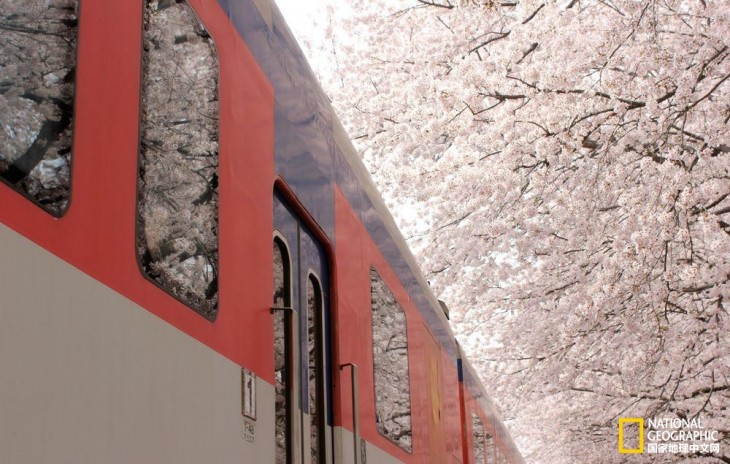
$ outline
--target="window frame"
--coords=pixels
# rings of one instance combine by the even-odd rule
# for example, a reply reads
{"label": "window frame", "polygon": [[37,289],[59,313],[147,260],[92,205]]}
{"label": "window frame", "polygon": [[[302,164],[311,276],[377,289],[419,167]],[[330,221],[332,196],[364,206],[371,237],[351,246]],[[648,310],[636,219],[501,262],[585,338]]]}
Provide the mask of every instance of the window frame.
{"label": "window frame", "polygon": [[[378,271],[375,265],[370,265],[368,275],[368,280],[370,284],[370,309],[369,314],[371,319],[370,324],[371,331],[370,332],[370,355],[372,356],[373,380],[373,397],[375,428],[378,434],[404,452],[410,455],[414,455],[413,430],[414,426],[413,411],[413,400],[411,380],[411,353],[409,319],[407,312],[396,296],[390,286]],[[406,347],[406,373],[408,380],[408,398],[410,425],[410,434],[411,440],[410,449],[405,448],[382,431],[377,422],[378,408],[377,394],[376,365],[374,336],[373,317],[373,272],[391,295],[396,304],[397,309],[403,314],[403,322],[405,327]]]}
{"label": "window frame", "polygon": [[310,446],[310,455],[312,446],[311,439],[313,421],[311,415],[311,403],[309,369],[309,340],[308,336],[310,307],[309,306],[309,285],[311,281],[314,295],[314,309],[313,322],[317,328],[314,337],[315,350],[314,355],[319,368],[315,370],[314,382],[317,388],[316,395],[317,411],[317,429],[321,431],[317,438],[317,448],[319,459],[327,456],[326,442],[327,420],[330,408],[327,396],[327,361],[326,357],[327,349],[326,345],[325,308],[325,296],[322,277],[311,267],[306,272],[304,294],[306,307],[307,359],[307,413],[309,420],[310,432],[309,436]]}
{"label": "window frame", "polygon": [[[142,39],[140,45],[140,81],[138,135],[137,162],[137,170],[135,192],[135,257],[138,267],[143,278],[184,306],[191,309],[213,324],[217,318],[221,309],[220,299],[221,293],[220,280],[220,258],[221,252],[220,243],[220,197],[216,208],[218,225],[218,231],[216,238],[218,256],[216,269],[217,287],[217,302],[210,312],[174,294],[167,288],[148,274],[145,269],[145,265],[138,251],[140,232],[141,204],[140,171],[143,165],[143,152],[142,135],[144,131],[143,102],[145,71],[145,53],[144,41],[145,29],[147,24],[146,15],[147,4],[154,0],[142,0],[141,5],[141,31]],[[220,184],[220,162],[222,155],[220,142],[221,138],[221,119],[223,115],[220,105],[220,98],[222,70],[219,48],[215,38],[203,19],[189,0],[182,0],[192,13],[199,25],[203,27],[209,36],[216,56],[216,63],[215,72],[218,78],[216,92],[218,96],[218,118],[216,132],[218,147],[217,155],[218,159],[218,180]],[[220,196],[220,187],[216,193]]]}
{"label": "window frame", "polygon": [[[46,213],[57,219],[63,218],[68,212],[71,206],[73,197],[74,173],[74,156],[76,141],[77,105],[79,64],[81,31],[82,13],[82,5],[85,0],[76,0],[76,19],[75,42],[73,54],[73,72],[74,76],[73,85],[72,96],[70,100],[71,112],[71,120],[69,126],[71,131],[68,161],[68,195],[65,201],[65,205],[57,211],[48,208],[37,199],[24,189],[18,187],[9,181],[2,175],[0,175],[0,183],[5,185],[14,192],[15,192]],[[31,173],[26,173],[27,177]]]}
{"label": "window frame", "polygon": [[[293,302],[293,271],[291,249],[285,237],[276,229],[273,235],[272,245],[277,248],[282,259],[282,266],[283,288],[286,293],[283,297],[283,307],[277,309],[281,311],[276,311],[272,308],[273,317],[282,317],[283,326],[284,348],[283,356],[286,358],[283,379],[285,402],[284,458],[286,463],[294,462],[295,444],[294,436],[297,430],[295,422],[296,413],[295,404],[297,384],[296,365],[296,351],[295,346],[297,342],[295,328],[291,322],[295,317]],[[275,342],[273,348],[274,354],[274,389],[276,394],[277,385],[276,374],[276,347]],[[275,447],[278,446],[276,435],[276,400],[275,403],[274,430],[274,439]],[[272,321],[275,338],[277,320]]]}

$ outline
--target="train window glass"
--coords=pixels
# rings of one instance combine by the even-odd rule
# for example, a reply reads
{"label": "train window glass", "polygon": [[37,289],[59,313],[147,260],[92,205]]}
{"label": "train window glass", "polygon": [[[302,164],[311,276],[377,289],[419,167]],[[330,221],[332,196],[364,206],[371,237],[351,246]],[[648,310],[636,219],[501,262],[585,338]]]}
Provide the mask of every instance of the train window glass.
{"label": "train window glass", "polygon": [[307,281],[307,319],[308,335],[307,339],[308,355],[308,396],[310,426],[311,464],[325,462],[324,435],[324,408],[323,373],[322,316],[322,291],[319,282],[311,273]]}
{"label": "train window glass", "polygon": [[487,464],[491,464],[496,463],[495,458],[495,454],[494,442],[493,438],[491,434],[487,433],[486,436],[486,447],[485,445],[487,459],[486,460]]}
{"label": "train window glass", "polygon": [[375,401],[376,425],[378,432],[408,452],[412,452],[412,434],[407,329],[405,313],[390,290],[377,272],[372,267],[370,272],[371,284],[371,298]]}
{"label": "train window glass", "polygon": [[147,276],[175,297],[212,320],[217,314],[218,290],[218,81],[219,68],[215,44],[187,2],[147,0],[145,9],[141,129],[138,208],[138,252],[143,270]]}
{"label": "train window glass", "polygon": [[76,51],[79,0],[30,1],[26,0],[1,0],[0,8],[0,179],[58,217],[65,211],[69,199],[73,109],[76,63]]}
{"label": "train window glass", "polygon": [[485,453],[484,428],[481,419],[475,411],[472,411],[472,427],[473,439],[474,461],[477,464],[485,464]]}
{"label": "train window glass", "polygon": [[[275,460],[276,464],[285,464],[289,462],[290,446],[289,442],[291,423],[291,416],[289,390],[291,383],[291,371],[288,365],[290,345],[287,313],[283,310],[274,311],[274,355],[275,377],[275,429],[276,453]],[[273,248],[274,280],[273,306],[277,308],[291,308],[291,268],[288,251],[284,243],[280,239],[275,239]]]}

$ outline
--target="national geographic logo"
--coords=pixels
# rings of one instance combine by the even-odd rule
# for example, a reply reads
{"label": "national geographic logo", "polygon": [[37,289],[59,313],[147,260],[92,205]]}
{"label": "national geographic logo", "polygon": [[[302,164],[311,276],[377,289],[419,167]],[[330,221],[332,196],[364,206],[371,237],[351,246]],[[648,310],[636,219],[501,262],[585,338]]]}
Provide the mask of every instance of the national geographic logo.
{"label": "national geographic logo", "polygon": [[[707,429],[700,418],[689,419],[671,418],[620,418],[618,422],[618,451],[622,454],[677,454],[710,455],[720,453],[720,433],[716,430]],[[648,431],[645,435],[645,424]],[[648,442],[645,448],[645,437]]]}
{"label": "national geographic logo", "polygon": [[[643,418],[620,418],[618,425],[618,443],[619,453],[624,454],[642,454],[644,451],[644,422]],[[638,424],[638,448],[625,448],[625,424]]]}

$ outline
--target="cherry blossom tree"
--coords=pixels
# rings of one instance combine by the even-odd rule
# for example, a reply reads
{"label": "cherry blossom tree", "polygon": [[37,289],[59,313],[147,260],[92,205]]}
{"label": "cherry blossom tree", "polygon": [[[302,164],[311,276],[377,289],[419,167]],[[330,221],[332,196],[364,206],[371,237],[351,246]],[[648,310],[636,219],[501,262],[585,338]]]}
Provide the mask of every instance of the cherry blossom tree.
{"label": "cherry blossom tree", "polygon": [[[518,2],[462,0],[374,0],[356,3],[351,10],[331,2],[323,36],[304,38],[310,55],[331,57],[313,61],[339,113],[401,225],[437,294],[450,303],[455,330],[505,413],[507,422],[528,460],[535,462],[622,462],[617,451],[617,420],[621,417],[700,417],[707,427],[721,431],[721,452],[710,458],[699,453],[666,455],[667,462],[730,462],[730,346],[727,336],[730,281],[730,5],[727,1],[690,0],[522,0]],[[657,455],[634,456],[636,462],[655,462]]]}

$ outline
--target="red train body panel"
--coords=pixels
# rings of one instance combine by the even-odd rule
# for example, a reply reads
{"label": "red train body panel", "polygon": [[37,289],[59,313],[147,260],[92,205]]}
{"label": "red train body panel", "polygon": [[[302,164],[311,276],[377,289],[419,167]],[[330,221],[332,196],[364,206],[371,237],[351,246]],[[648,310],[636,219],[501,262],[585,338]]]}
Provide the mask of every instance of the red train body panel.
{"label": "red train body panel", "polygon": [[[219,218],[219,311],[215,321],[207,320],[149,280],[141,271],[135,247],[140,130],[143,0],[112,2],[81,0],[73,132],[72,193],[68,211],[57,219],[5,184],[0,185],[0,223],[128,300],[130,315],[142,308],[176,331],[237,366],[253,372],[265,390],[275,383],[274,355],[272,234],[274,230],[274,192],[284,199],[288,207],[320,244],[328,262],[329,358],[327,362],[332,442],[326,462],[354,462],[350,441],[354,426],[351,380],[339,366],[350,362],[358,365],[359,425],[367,462],[474,463],[474,437],[469,415],[474,410],[508,462],[522,461],[470,368],[465,368],[445,318],[400,237],[351,145],[343,140],[341,128],[301,56],[275,6],[251,0],[188,0],[215,42],[219,61]],[[371,268],[376,270],[406,314],[412,436],[412,452],[408,452],[377,430],[371,302]],[[272,436],[247,449],[249,435],[235,431],[244,445],[231,444],[240,454],[229,459],[273,459],[273,401],[258,397],[258,419],[241,418],[243,427],[258,420],[259,428]],[[178,417],[158,409],[148,412],[174,429]],[[58,305],[89,305],[82,294]],[[91,352],[105,345],[93,336],[85,342]],[[0,392],[16,396],[15,386],[0,384]],[[315,122],[300,128],[297,111]],[[99,424],[79,418],[78,427],[98,428]],[[81,462],[75,449],[68,449],[68,462]],[[149,378],[136,377],[137,387],[145,391]],[[12,417],[0,415],[0,427],[10,427]],[[12,282],[10,267],[2,268],[3,278]],[[306,453],[290,462],[310,463]],[[119,440],[112,433],[97,440]],[[106,374],[122,382],[122,373]],[[23,404],[26,409],[38,408],[37,404]]]}

